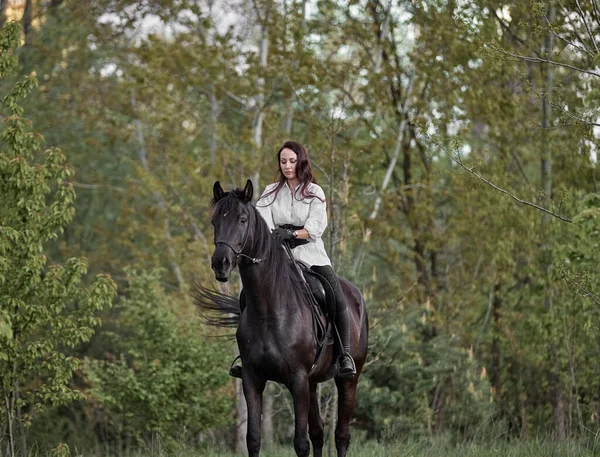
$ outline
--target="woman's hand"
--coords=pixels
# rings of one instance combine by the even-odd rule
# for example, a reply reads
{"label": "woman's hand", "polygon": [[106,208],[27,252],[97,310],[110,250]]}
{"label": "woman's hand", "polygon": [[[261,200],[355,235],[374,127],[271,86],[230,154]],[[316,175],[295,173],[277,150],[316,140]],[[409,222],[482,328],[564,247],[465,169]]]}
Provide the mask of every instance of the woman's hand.
{"label": "woman's hand", "polygon": [[279,242],[282,242],[295,239],[296,237],[294,234],[294,230],[290,229],[287,229],[280,227],[278,228],[277,228],[272,231],[272,235],[275,240]]}

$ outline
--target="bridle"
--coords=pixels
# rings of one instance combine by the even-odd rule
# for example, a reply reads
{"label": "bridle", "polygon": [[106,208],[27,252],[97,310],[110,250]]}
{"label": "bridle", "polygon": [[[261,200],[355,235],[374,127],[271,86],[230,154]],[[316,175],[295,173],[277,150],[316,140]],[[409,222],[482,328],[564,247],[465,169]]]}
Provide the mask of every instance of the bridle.
{"label": "bridle", "polygon": [[244,257],[250,260],[252,264],[256,264],[260,263],[263,259],[249,256],[243,253],[242,252],[246,245],[248,237],[249,231],[249,223],[245,233],[244,240],[242,246],[238,252],[235,248],[225,241],[217,241],[213,243],[217,246],[220,244],[224,245],[232,250],[236,256],[236,259],[240,257]]}

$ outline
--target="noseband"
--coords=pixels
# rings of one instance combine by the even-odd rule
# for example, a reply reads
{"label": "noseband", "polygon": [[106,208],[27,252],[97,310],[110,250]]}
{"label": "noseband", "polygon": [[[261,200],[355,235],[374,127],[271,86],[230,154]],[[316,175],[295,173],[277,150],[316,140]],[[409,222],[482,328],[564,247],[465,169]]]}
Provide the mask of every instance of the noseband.
{"label": "noseband", "polygon": [[224,241],[217,241],[214,243],[216,247],[220,244],[224,245],[232,250],[236,256],[236,259],[240,257],[244,257],[250,260],[254,264],[260,263],[263,259],[248,256],[242,252],[244,249],[247,242],[249,231],[249,226],[248,226],[245,233],[244,240],[243,244],[239,251],[232,246],[228,243]]}

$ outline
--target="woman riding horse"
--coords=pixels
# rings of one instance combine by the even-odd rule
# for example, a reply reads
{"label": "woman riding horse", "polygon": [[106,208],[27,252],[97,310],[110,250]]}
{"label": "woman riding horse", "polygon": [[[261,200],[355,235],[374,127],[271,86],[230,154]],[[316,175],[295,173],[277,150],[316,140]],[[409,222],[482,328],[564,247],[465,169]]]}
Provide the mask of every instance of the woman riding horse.
{"label": "woman riding horse", "polygon": [[[303,262],[310,266],[313,271],[326,278],[333,288],[336,305],[333,313],[342,344],[340,355],[338,377],[350,378],[356,375],[356,367],[350,352],[350,332],[347,305],[339,280],[332,267],[321,237],[327,225],[327,216],[325,194],[313,176],[308,153],[300,143],[287,140],[277,153],[279,181],[267,186],[256,205],[259,214],[263,217],[276,240],[289,243],[294,247],[292,252],[295,259]],[[232,365],[229,375],[242,378],[242,371],[240,365]]]}
{"label": "woman riding horse", "polygon": [[[310,243],[295,248],[294,257],[314,246],[321,245],[320,253],[326,260],[313,263],[332,272],[320,238],[326,223],[324,193],[309,179],[299,177],[306,154],[297,144],[286,143],[289,147],[284,147],[278,154],[284,181],[267,190],[264,200],[266,207],[258,210],[252,203],[253,184],[249,179],[244,189],[234,189],[226,193],[217,180],[213,187],[212,220],[215,249],[210,261],[216,281],[227,282],[234,268],[238,269],[244,292],[242,300],[195,284],[195,303],[202,310],[207,323],[223,327],[235,327],[237,343],[243,363],[242,384],[248,412],[246,443],[249,457],[260,457],[263,392],[268,381],[284,384],[291,394],[294,408],[294,449],[298,457],[309,457],[311,441],[315,457],[323,457],[324,425],[319,409],[318,383],[334,378],[338,394],[337,422],[334,435],[338,457],[346,457],[351,437],[350,426],[355,406],[357,386],[361,371],[365,364],[368,345],[368,317],[364,300],[358,288],[345,279],[334,276],[331,280],[339,289],[338,307],[347,305],[347,313],[336,313],[347,316],[349,337],[344,341],[345,362],[347,377],[343,377],[336,362],[337,352],[333,345],[321,344],[314,327],[315,317],[305,283],[279,241],[275,239],[265,218],[259,211],[267,211],[272,225],[289,222],[296,227],[275,229],[276,238]],[[276,217],[277,211],[286,212],[286,201],[288,214],[300,214],[298,219]],[[313,220],[307,215],[320,207],[321,217]],[[325,325],[323,318],[319,315],[319,324]]]}

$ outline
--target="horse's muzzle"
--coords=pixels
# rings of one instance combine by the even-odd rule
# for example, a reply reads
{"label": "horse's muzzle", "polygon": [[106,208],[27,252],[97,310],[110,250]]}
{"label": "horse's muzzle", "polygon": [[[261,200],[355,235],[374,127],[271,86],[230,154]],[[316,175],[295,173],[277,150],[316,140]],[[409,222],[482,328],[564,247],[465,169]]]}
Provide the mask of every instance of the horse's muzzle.
{"label": "horse's muzzle", "polygon": [[233,269],[235,265],[235,258],[229,249],[224,249],[220,246],[218,246],[213,255],[211,259],[211,267],[214,272],[216,280],[222,282],[227,282],[229,278],[230,274]]}

